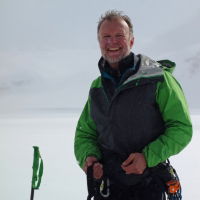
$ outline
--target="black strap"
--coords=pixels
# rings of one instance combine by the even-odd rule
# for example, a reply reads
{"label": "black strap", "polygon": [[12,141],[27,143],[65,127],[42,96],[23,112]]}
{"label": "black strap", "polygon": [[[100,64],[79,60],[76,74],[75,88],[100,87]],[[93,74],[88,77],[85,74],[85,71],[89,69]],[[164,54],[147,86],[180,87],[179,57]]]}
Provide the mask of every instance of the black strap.
{"label": "black strap", "polygon": [[99,162],[100,161],[97,161],[93,162],[93,164],[87,168],[87,181],[88,195],[87,200],[91,200],[93,196],[94,198],[94,200],[96,199],[96,198],[99,194],[100,186],[102,179],[100,179],[96,180],[93,176],[93,168],[94,164]]}
{"label": "black strap", "polygon": [[90,166],[87,168],[87,181],[88,195],[87,200],[91,200],[92,198],[93,196],[94,198],[95,192],[94,186],[93,173],[93,166],[94,164]]}

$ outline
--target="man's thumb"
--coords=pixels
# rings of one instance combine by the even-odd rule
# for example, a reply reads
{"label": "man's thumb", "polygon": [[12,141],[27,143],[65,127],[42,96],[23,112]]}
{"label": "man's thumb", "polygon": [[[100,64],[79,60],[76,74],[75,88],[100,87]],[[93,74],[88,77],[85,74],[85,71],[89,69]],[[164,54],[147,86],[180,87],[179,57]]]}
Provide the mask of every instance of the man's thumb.
{"label": "man's thumb", "polygon": [[128,158],[121,164],[124,166],[126,166],[133,162],[135,155],[133,152],[132,154],[130,154]]}

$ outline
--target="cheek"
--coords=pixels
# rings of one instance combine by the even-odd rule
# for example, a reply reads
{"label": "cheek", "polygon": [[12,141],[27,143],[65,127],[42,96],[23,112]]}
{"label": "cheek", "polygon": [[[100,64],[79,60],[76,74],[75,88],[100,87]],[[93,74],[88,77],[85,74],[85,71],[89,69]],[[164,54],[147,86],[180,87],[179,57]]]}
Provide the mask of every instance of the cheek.
{"label": "cheek", "polygon": [[106,43],[101,41],[100,43],[99,41],[99,45],[101,49],[105,49],[106,45]]}
{"label": "cheek", "polygon": [[132,46],[131,42],[127,41],[124,41],[122,45],[123,45],[124,48],[128,49],[132,47]]}
{"label": "cheek", "polygon": [[128,41],[126,40],[125,40],[118,41],[120,42],[118,43],[124,47],[128,45]]}

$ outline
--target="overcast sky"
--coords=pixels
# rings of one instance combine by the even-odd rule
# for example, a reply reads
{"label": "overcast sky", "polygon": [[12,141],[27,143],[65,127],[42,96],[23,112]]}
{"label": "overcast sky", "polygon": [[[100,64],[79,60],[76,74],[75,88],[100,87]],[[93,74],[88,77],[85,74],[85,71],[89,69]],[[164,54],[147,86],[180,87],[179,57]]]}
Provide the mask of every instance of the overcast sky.
{"label": "overcast sky", "polygon": [[123,1],[119,0],[103,0],[99,1],[95,0],[86,0],[82,1],[74,0],[72,1],[62,0],[0,0],[0,20],[1,28],[0,47],[1,51],[36,51],[41,50],[46,51],[66,49],[92,49],[97,48],[96,35],[96,30],[97,22],[101,14],[110,9],[116,9],[121,10],[130,16],[133,21],[135,29],[136,41],[140,42],[144,40],[149,40],[153,37],[156,37],[160,34],[171,29],[176,25],[180,25],[187,21],[196,14],[198,14],[200,8],[200,4],[198,0],[127,0]]}
{"label": "overcast sky", "polygon": [[[176,46],[175,52],[184,48],[184,44],[193,42],[195,44],[199,34],[196,30],[200,30],[198,24],[200,16],[200,0],[100,0],[86,0],[82,1],[52,0],[0,0],[0,94],[1,98],[9,89],[11,98],[21,89],[26,90],[21,86],[28,86],[26,92],[34,91],[43,95],[48,91],[52,96],[58,95],[57,103],[63,106],[66,101],[71,105],[80,107],[86,99],[89,86],[91,81],[99,74],[97,65],[100,55],[96,33],[97,22],[101,14],[110,9],[115,9],[123,11],[132,19],[134,27],[135,43],[133,51],[137,53],[142,53],[159,60],[166,52],[167,48],[169,52]],[[70,95],[73,91],[79,89],[81,99],[77,94],[76,96]],[[173,31],[181,29],[175,36]],[[61,85],[65,86],[65,91],[61,90]],[[69,96],[58,96],[64,93]],[[37,93],[38,101],[42,101]],[[191,29],[190,25],[191,22],[194,23]],[[193,35],[196,31],[196,38]],[[33,97],[36,103],[36,96]],[[4,102],[8,102],[6,98]]]}

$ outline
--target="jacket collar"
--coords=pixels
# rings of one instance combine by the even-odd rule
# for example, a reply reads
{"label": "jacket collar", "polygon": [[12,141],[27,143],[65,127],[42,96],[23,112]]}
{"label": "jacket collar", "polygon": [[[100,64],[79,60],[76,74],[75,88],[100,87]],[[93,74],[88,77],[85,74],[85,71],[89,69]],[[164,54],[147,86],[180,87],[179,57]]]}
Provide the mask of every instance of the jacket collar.
{"label": "jacket collar", "polygon": [[102,78],[110,79],[117,87],[123,83],[128,77],[134,74],[138,71],[140,63],[140,56],[138,56],[131,52],[130,54],[119,62],[119,71],[112,69],[107,61],[102,57],[100,59],[98,64],[101,74]]}

